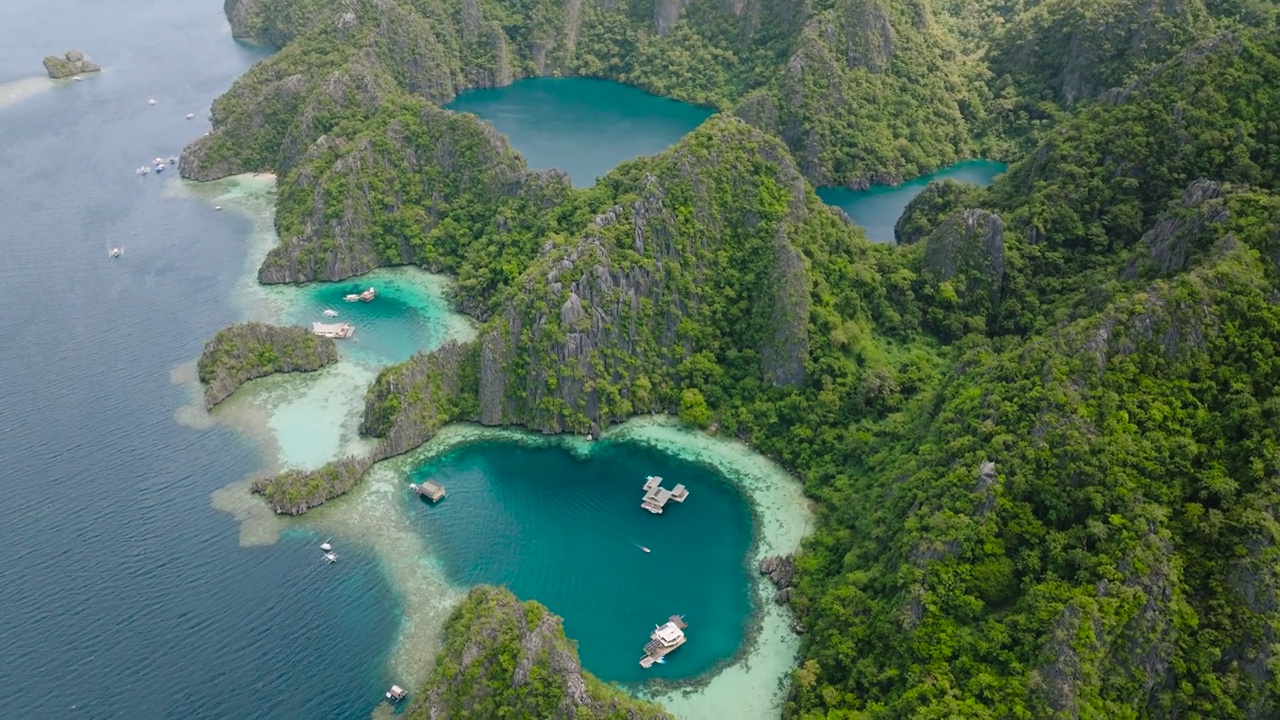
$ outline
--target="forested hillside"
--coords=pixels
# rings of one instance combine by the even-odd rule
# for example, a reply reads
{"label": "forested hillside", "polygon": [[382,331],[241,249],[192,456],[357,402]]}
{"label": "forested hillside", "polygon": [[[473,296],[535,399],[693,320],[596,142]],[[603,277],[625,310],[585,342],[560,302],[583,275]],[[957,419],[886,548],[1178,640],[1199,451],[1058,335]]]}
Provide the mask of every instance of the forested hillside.
{"label": "forested hillside", "polygon": [[[547,432],[595,432],[635,414],[665,410],[711,432],[740,437],[797,473],[819,505],[819,524],[800,555],[793,607],[806,631],[785,714],[805,718],[1275,717],[1279,714],[1276,493],[1280,487],[1280,48],[1273,2],[1238,2],[803,0],[775,4],[713,0],[523,0],[228,0],[236,34],[284,47],[215,103],[215,131],[183,154],[183,175],[202,179],[250,169],[280,172],[279,246],[259,274],[266,283],[343,278],[383,264],[422,264],[458,276],[457,304],[482,322],[478,338],[384,370],[367,394],[362,432],[382,439],[376,458],[411,450],[451,420],[520,425]],[[607,76],[724,110],[663,154],[623,164],[590,189],[574,190],[556,173],[532,173],[489,125],[436,107],[462,89],[557,73]],[[900,246],[873,245],[813,193],[814,184],[893,181],[981,152],[1014,161],[992,188],[936,183],[915,199],[896,226]],[[354,472],[278,478],[279,494],[306,486],[322,501],[346,489]]]}

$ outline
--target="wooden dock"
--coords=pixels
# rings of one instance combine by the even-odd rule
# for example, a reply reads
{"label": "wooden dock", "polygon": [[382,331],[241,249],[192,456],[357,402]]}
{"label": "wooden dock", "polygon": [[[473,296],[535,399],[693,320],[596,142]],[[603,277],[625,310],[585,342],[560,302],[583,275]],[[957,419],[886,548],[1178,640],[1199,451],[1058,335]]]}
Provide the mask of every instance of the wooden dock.
{"label": "wooden dock", "polygon": [[656,627],[651,634],[651,639],[644,647],[644,654],[639,662],[642,668],[646,669],[659,662],[667,655],[685,643],[687,639],[683,631],[688,626],[681,616],[672,615],[664,625]]}
{"label": "wooden dock", "polygon": [[429,480],[420,484],[410,484],[410,489],[422,497],[425,497],[434,503],[442,499],[446,496],[445,488],[440,484],[434,481]]}
{"label": "wooden dock", "polygon": [[683,484],[677,484],[671,491],[661,487],[662,478],[658,476],[648,476],[643,487],[645,494],[642,500],[641,508],[655,514],[662,514],[665,506],[668,501],[683,503],[688,496],[688,490]]}

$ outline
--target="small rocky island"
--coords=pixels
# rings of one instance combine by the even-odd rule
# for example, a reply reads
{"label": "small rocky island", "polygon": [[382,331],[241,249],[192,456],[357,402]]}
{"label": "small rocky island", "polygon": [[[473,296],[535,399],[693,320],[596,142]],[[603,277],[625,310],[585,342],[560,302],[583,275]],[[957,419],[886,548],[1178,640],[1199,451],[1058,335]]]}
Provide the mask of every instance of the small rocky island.
{"label": "small rocky island", "polygon": [[275,326],[262,323],[252,322],[230,326],[219,331],[205,346],[197,365],[199,379],[205,386],[204,394],[206,407],[211,409],[229,396],[245,382],[277,372],[312,372],[338,361],[337,345],[333,339],[317,337],[304,328]]}
{"label": "small rocky island", "polygon": [[88,60],[83,53],[77,50],[69,50],[61,57],[51,55],[44,58],[43,64],[50,78],[57,79],[71,77],[77,75],[101,71],[100,66]]}
{"label": "small rocky island", "polygon": [[415,697],[406,717],[410,720],[469,717],[604,718],[623,720],[666,720],[672,717],[656,705],[633,698],[622,691],[611,687],[582,669],[574,644],[565,637],[562,619],[535,602],[521,602],[506,588],[480,586],[473,588],[447,621],[444,640],[432,675]]}

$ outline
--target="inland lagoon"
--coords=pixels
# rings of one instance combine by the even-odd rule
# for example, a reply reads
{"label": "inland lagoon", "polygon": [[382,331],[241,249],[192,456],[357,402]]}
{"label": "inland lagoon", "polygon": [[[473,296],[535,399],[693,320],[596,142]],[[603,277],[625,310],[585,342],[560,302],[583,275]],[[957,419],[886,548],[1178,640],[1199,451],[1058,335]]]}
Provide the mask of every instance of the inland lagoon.
{"label": "inland lagoon", "polygon": [[864,190],[852,190],[840,187],[817,188],[817,195],[825,202],[846,212],[854,223],[862,227],[868,239],[878,243],[895,243],[894,226],[906,207],[930,182],[947,179],[986,187],[1008,167],[1005,163],[980,159],[963,161],[937,171],[894,186],[877,186]]}
{"label": "inland lagoon", "polygon": [[660,152],[702,123],[714,110],[660,97],[621,83],[593,78],[530,78],[503,87],[465,91],[445,107],[453,110],[472,113],[486,120],[509,139],[512,147],[523,155],[531,169],[557,168],[567,172],[576,187],[588,187],[621,162]]}

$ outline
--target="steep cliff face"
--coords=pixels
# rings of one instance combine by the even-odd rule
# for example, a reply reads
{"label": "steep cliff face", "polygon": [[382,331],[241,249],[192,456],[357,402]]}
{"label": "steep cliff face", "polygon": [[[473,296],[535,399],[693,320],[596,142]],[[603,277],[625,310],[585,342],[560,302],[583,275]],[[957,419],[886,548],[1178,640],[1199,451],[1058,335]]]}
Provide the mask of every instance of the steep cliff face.
{"label": "steep cliff face", "polygon": [[[675,98],[728,109],[767,130],[779,132],[802,160],[801,169],[815,184],[865,185],[900,180],[974,153],[985,117],[980,66],[959,52],[945,27],[934,22],[932,6],[913,0],[840,0],[834,3],[699,0],[548,0],[514,8],[489,0],[346,0],[338,5],[307,0],[228,0],[226,8],[236,34],[285,49],[280,56],[264,62],[215,106],[215,133],[189,150],[183,176],[204,179],[247,168],[282,172],[338,120],[368,117],[389,86],[441,104],[463,88],[503,85],[526,76],[597,76],[615,79]],[[286,107],[277,119],[255,106],[260,95]],[[321,122],[292,122],[310,106]],[[376,93],[344,93],[336,85],[378,89]],[[275,152],[287,132],[294,141]],[[310,65],[297,62],[299,55],[314,59]]]}
{"label": "steep cliff face", "polygon": [[1030,101],[1050,100],[1067,108],[1122,84],[1207,35],[1214,25],[1201,0],[1177,0],[1170,2],[1152,2],[1148,0],[1100,0],[1077,2],[1070,0],[1048,0],[1013,18],[996,41],[991,64],[996,75],[1008,75]]}
{"label": "steep cliff face", "polygon": [[416,696],[406,716],[411,720],[432,720],[450,718],[523,717],[557,719],[587,718],[617,720],[670,720],[670,716],[656,705],[633,699],[620,690],[609,687],[582,669],[572,642],[565,637],[562,620],[535,602],[522,603],[505,588],[482,586],[472,589],[447,622],[444,641],[434,672]]}
{"label": "steep cliff face", "polygon": [[[501,248],[522,266],[534,255],[541,241],[521,231],[572,192],[566,177],[556,172],[530,173],[502,136],[473,116],[443,111],[423,101],[404,98],[388,104],[353,137],[326,136],[315,144],[293,173],[282,183],[276,225],[282,241],[268,256],[258,272],[263,283],[299,282],[317,279],[334,280],[361,274],[381,265],[416,264],[455,274],[464,273],[473,252],[495,252],[490,236],[500,235],[508,240]],[[493,295],[509,278],[494,277],[463,279],[460,298],[465,309],[482,316],[487,312],[476,298]]]}
{"label": "steep cliff face", "polygon": [[197,367],[199,378],[206,386],[204,393],[206,407],[211,408],[229,396],[245,382],[279,372],[307,372],[317,370],[339,360],[335,340],[317,337],[304,328],[274,326],[261,323],[247,323],[224,328],[207,342],[198,361]]}
{"label": "steep cliff face", "polygon": [[[1035,717],[1084,717],[1097,707],[1137,717],[1168,717],[1197,706],[1214,715],[1259,718],[1275,712],[1274,676],[1249,657],[1267,657],[1279,616],[1269,594],[1275,573],[1260,570],[1277,528],[1269,508],[1277,501],[1274,467],[1248,469],[1252,459],[1215,439],[1270,443],[1271,431],[1249,418],[1277,397],[1276,362],[1245,357],[1280,342],[1280,311],[1274,301],[1274,267],[1240,240],[1267,237],[1254,223],[1219,218],[1201,231],[1212,249],[1190,270],[1172,279],[1132,285],[1097,314],[999,353],[985,347],[966,356],[921,411],[931,419],[895,441],[899,448],[851,503],[876,519],[857,525],[864,536],[885,531],[893,540],[854,540],[834,557],[867,570],[815,601],[805,619],[810,637],[829,633],[851,639],[859,658],[876,658],[854,668],[820,643],[810,643],[811,672],[830,674],[867,704],[886,702],[906,713],[932,714],[958,701],[932,688],[967,687],[975,677],[1002,677],[1000,694]],[[1027,653],[1025,663],[978,648],[987,622],[1021,629],[1007,640]],[[1010,549],[1040,541],[1078,543],[1081,553],[1025,555]],[[909,658],[923,673],[909,685],[882,672]],[[825,703],[808,689],[822,684],[797,684],[796,707],[811,711]],[[968,702],[965,717],[999,717],[984,701]],[[1264,382],[1233,385],[1236,371]],[[954,657],[982,658],[973,668],[953,663]],[[869,578],[894,575],[890,590]]]}
{"label": "steep cliff face", "polygon": [[893,184],[976,153],[986,118],[981,65],[959,53],[955,41],[934,20],[931,5],[912,1],[842,0],[808,18],[797,38],[794,51],[779,70],[772,88],[748,98],[739,108],[740,116],[780,134],[795,153],[803,173],[816,185],[845,185],[857,189],[880,183]]}
{"label": "steep cliff face", "polygon": [[[518,424],[546,432],[592,432],[637,413],[675,410],[683,390],[692,388],[717,399],[724,387],[743,382],[789,388],[803,383],[808,354],[811,294],[815,292],[806,252],[830,252],[824,242],[852,242],[837,219],[818,202],[780,144],[736,119],[718,116],[655,160],[627,165],[602,181],[608,190],[596,217],[572,240],[548,244],[482,330],[477,347],[477,420],[488,425]],[[389,403],[423,382],[393,387],[404,375],[425,376],[435,361],[427,356],[383,375],[370,392],[365,428],[370,434],[426,439],[407,413],[410,403]]]}

